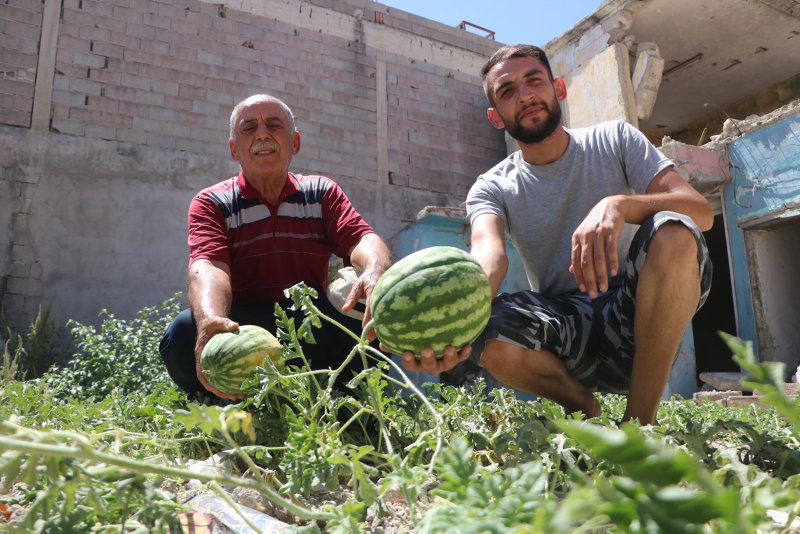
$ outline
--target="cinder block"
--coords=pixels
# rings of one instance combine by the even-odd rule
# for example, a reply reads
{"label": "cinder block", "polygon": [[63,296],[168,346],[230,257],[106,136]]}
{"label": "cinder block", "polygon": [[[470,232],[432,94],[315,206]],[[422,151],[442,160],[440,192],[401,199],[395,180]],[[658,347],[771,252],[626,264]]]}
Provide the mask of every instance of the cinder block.
{"label": "cinder block", "polygon": [[113,13],[113,6],[107,3],[93,0],[82,0],[80,3],[80,9],[88,13],[98,14],[107,17],[111,17]]}
{"label": "cinder block", "polygon": [[100,96],[89,96],[88,101],[86,105],[92,109],[107,112],[117,112],[119,108],[119,101],[116,99]]}
{"label": "cinder block", "polygon": [[[98,41],[93,41],[91,45],[91,51],[95,54],[102,56],[120,59],[122,59],[124,50],[122,46],[108,42]],[[110,31],[109,36],[110,38]]]}
{"label": "cinder block", "polygon": [[218,116],[220,112],[220,108],[218,104],[208,102],[200,101],[193,101],[192,111],[203,114],[209,116]]}
{"label": "cinder block", "polygon": [[54,88],[52,100],[55,103],[62,104],[65,106],[80,106],[85,105],[87,96],[85,94],[55,89]]}
{"label": "cinder block", "polygon": [[141,24],[137,22],[131,22],[129,19],[126,25],[126,31],[129,35],[145,40],[151,40],[155,39],[155,27],[144,24]]}
{"label": "cinder block", "polygon": [[165,95],[178,95],[179,91],[179,84],[176,82],[161,80],[152,80],[152,90],[156,92],[161,93]]}
{"label": "cinder block", "polygon": [[69,87],[70,91],[91,95],[100,95],[103,88],[103,84],[86,79],[80,79],[72,78],[69,83]]}
{"label": "cinder block", "polygon": [[110,86],[117,86],[121,85],[122,73],[107,69],[90,69],[89,74],[89,80],[103,84],[103,90]]}
{"label": "cinder block", "polygon": [[123,115],[128,115],[132,117],[149,117],[150,115],[151,106],[144,104],[139,104],[135,102],[128,102],[123,100],[119,102],[119,113]]}
{"label": "cinder block", "polygon": [[62,21],[84,26],[93,26],[95,18],[93,14],[81,10],[71,9],[66,9],[62,9],[62,16],[61,14]]}
{"label": "cinder block", "polygon": [[90,124],[85,125],[85,136],[91,138],[109,140],[115,140],[117,136],[116,133],[117,129],[115,127],[98,125]]}
{"label": "cinder block", "polygon": [[141,39],[122,31],[113,31],[112,29],[110,40],[111,43],[117,44],[126,49],[124,54],[127,54],[140,48],[141,44]]}
{"label": "cinder block", "polygon": [[121,78],[121,84],[124,86],[145,91],[151,91],[151,79],[146,77],[124,73]]}
{"label": "cinder block", "polygon": [[223,65],[225,61],[225,57],[221,54],[213,52],[206,50],[197,50],[197,61],[202,63],[206,63],[216,65]]}
{"label": "cinder block", "polygon": [[146,91],[141,89],[135,89],[134,94],[133,101],[142,104],[146,104],[152,106],[164,106],[164,95],[150,91]]}
{"label": "cinder block", "polygon": [[102,55],[98,55],[90,52],[76,51],[73,54],[73,60],[75,64],[97,69],[105,68],[106,64],[107,58]]}
{"label": "cinder block", "polygon": [[68,118],[54,118],[51,120],[52,130],[56,132],[61,133],[79,136],[83,136],[84,134],[85,126],[83,122],[72,120]]}
{"label": "cinder block", "polygon": [[143,14],[142,19],[143,24],[145,25],[163,29],[168,30],[170,29],[170,20],[162,15],[150,12]]}

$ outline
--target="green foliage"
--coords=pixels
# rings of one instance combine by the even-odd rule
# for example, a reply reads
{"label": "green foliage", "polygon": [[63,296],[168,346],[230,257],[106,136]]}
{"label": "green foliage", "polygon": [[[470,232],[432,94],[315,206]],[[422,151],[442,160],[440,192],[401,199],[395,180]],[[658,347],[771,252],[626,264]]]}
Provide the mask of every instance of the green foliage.
{"label": "green foliage", "polygon": [[[3,354],[0,369],[0,382],[5,386],[7,385],[18,376],[20,355],[23,351],[21,337],[18,337],[16,343],[11,346],[11,339],[8,340],[3,343]],[[12,349],[9,349],[10,344]]]}
{"label": "green foliage", "polygon": [[[40,306],[36,317],[23,338],[22,334],[15,332],[13,328],[7,325],[4,313],[0,312],[0,329],[5,333],[4,352],[13,354],[13,359],[16,363],[16,376],[20,379],[24,378],[31,379],[40,377],[54,364],[64,359],[65,350],[61,345],[61,328],[57,326],[51,316],[51,310],[49,306],[43,311]],[[4,373],[8,373],[9,367],[4,366]]]}
{"label": "green foliage", "polygon": [[[16,381],[6,377],[0,400],[0,503],[23,506],[28,512],[16,526],[18,532],[171,532],[187,495],[185,481],[194,480],[228,500],[222,486],[253,490],[296,518],[296,532],[368,532],[368,511],[377,520],[392,513],[388,498],[400,494],[409,505],[410,529],[424,533],[700,532],[717,533],[784,532],[788,526],[774,523],[767,514],[785,512],[790,522],[800,511],[800,455],[798,405],[782,390],[782,376],[767,364],[757,364],[745,344],[732,338],[728,340],[738,362],[772,409],[725,407],[675,399],[661,404],[658,425],[616,424],[625,408],[624,396],[598,395],[604,414],[587,422],[565,414],[562,408],[546,399],[521,403],[509,389],[488,390],[480,381],[470,390],[431,384],[422,396],[411,383],[394,380],[388,373],[391,362],[356,336],[350,358],[364,358],[371,365],[347,382],[348,394],[333,386],[342,369],[311,371],[298,341],[313,338],[315,326],[332,319],[318,313],[310,289],[298,286],[289,293],[295,307],[307,313],[299,325],[277,309],[283,356],[274,366],[269,359],[247,385],[253,393],[242,403],[199,404],[188,400],[166,381],[164,369],[152,370],[154,387],[126,379],[104,392],[93,382],[104,373],[141,373],[150,362],[168,317],[176,308],[165,302],[160,311],[147,309],[131,324],[108,318],[100,332],[83,330],[85,376],[73,369],[41,380]],[[186,468],[187,460],[203,460],[217,453],[234,461],[232,471],[209,473]],[[349,496],[337,505],[314,506],[315,493],[347,489]]]}
{"label": "green foliage", "polygon": [[81,350],[74,355],[66,367],[52,370],[46,378],[48,384],[53,388],[56,395],[62,397],[71,396],[83,398],[104,398],[114,391],[126,393],[151,393],[170,384],[158,351],[158,345],[165,329],[180,310],[181,294],[177,293],[158,306],[144,308],[130,321],[119,319],[105,310],[100,311],[101,325],[99,329],[73,321],[68,322],[75,345]]}

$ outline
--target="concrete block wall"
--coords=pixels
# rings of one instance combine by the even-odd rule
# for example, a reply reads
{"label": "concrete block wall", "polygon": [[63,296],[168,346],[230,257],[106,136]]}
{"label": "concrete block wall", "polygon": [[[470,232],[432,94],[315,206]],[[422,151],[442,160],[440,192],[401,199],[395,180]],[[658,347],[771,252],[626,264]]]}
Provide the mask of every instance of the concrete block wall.
{"label": "concrete block wall", "polygon": [[29,127],[31,123],[31,116],[38,58],[38,51],[42,20],[43,6],[42,2],[33,2],[22,0],[10,0],[0,4],[0,96],[0,123],[16,126]]}
{"label": "concrete block wall", "polygon": [[295,111],[303,145],[292,166],[297,172],[326,174],[339,182],[368,221],[389,242],[425,205],[458,206],[475,177],[506,155],[503,135],[488,124],[478,72],[481,64],[501,43],[366,0],[63,0],[9,0],[0,5],[0,252],[0,301],[11,324],[26,328],[40,305],[52,305],[55,319],[94,322],[101,307],[123,318],[186,288],[186,208],[195,191],[238,172],[227,147],[229,113],[237,100],[263,91],[284,99]]}
{"label": "concrete block wall", "polygon": [[607,0],[596,13],[597,21],[585,20],[572,30],[548,44],[546,48],[554,75],[563,77],[566,83],[568,96],[563,106],[564,120],[569,127],[577,128],[591,125],[606,120],[623,119],[638,127],[636,107],[629,57],[629,48],[632,42],[628,33],[632,20],[631,12],[624,8],[624,2],[617,0]]}

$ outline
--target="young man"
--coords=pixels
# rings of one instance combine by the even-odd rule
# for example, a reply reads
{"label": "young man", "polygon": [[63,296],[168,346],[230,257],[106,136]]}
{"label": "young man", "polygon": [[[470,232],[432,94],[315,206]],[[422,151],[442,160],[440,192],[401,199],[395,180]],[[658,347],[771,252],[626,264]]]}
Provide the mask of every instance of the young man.
{"label": "young man", "polygon": [[522,257],[532,289],[495,298],[489,325],[471,348],[448,347],[439,361],[425,348],[418,362],[407,352],[402,360],[406,369],[439,374],[469,357],[505,385],[559,402],[568,411],[580,411],[591,418],[601,412],[594,390],[629,394],[624,420],[636,418],[643,424],[652,424],[682,337],[695,311],[704,301],[710,288],[711,266],[702,233],[713,224],[713,212],[707,201],[681,178],[672,165],[639,131],[623,121],[606,122],[590,128],[570,130],[562,126],[560,104],[568,96],[563,79],[553,77],[545,53],[535,46],[521,45],[500,48],[482,68],[490,122],[516,139],[520,148],[478,179],[468,194],[467,209],[472,235],[471,253],[483,266],[495,295],[509,267],[503,239],[506,230]]}
{"label": "young man", "polygon": [[[350,311],[360,299],[367,299],[367,309],[362,323],[340,314],[337,319],[355,331],[370,320],[368,301],[375,283],[392,262],[385,244],[352,206],[344,193],[334,181],[321,176],[304,176],[288,172],[292,157],[299,152],[301,143],[291,110],[282,101],[267,95],[254,95],[237,104],[231,113],[229,146],[232,158],[240,164],[241,173],[204,190],[194,196],[189,211],[189,310],[182,311],[168,328],[160,345],[160,351],[172,379],[189,394],[205,390],[224,398],[235,399],[244,397],[219,392],[209,384],[202,373],[200,355],[209,338],[220,332],[236,330],[240,324],[257,324],[275,333],[274,303],[279,303],[287,310],[289,303],[282,292],[296,283],[304,282],[319,292],[318,306],[328,315],[337,313],[325,296],[329,258],[334,253],[353,265],[360,274],[340,311]],[[304,352],[316,369],[339,366],[354,344],[351,337],[324,321],[323,326],[315,331],[316,344],[304,345]]]}

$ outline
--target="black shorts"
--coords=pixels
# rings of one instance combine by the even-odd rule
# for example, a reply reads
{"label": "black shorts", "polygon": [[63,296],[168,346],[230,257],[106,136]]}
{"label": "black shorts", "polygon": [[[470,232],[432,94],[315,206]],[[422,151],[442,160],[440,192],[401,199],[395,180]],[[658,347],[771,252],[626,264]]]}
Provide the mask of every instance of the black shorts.
{"label": "black shorts", "polygon": [[679,221],[691,230],[696,239],[701,277],[701,294],[697,309],[706,301],[711,285],[712,269],[707,246],[700,230],[689,217],[673,212],[660,212],[642,222],[632,241],[627,259],[625,276],[620,286],[591,299],[584,293],[550,297],[530,291],[499,295],[493,302],[490,319],[484,331],[474,343],[470,361],[478,365],[487,340],[495,339],[537,351],[548,350],[562,360],[570,373],[586,386],[593,390],[615,393],[628,393],[634,352],[634,323],[635,295],[639,274],[644,263],[650,243],[656,231],[665,221]]}

